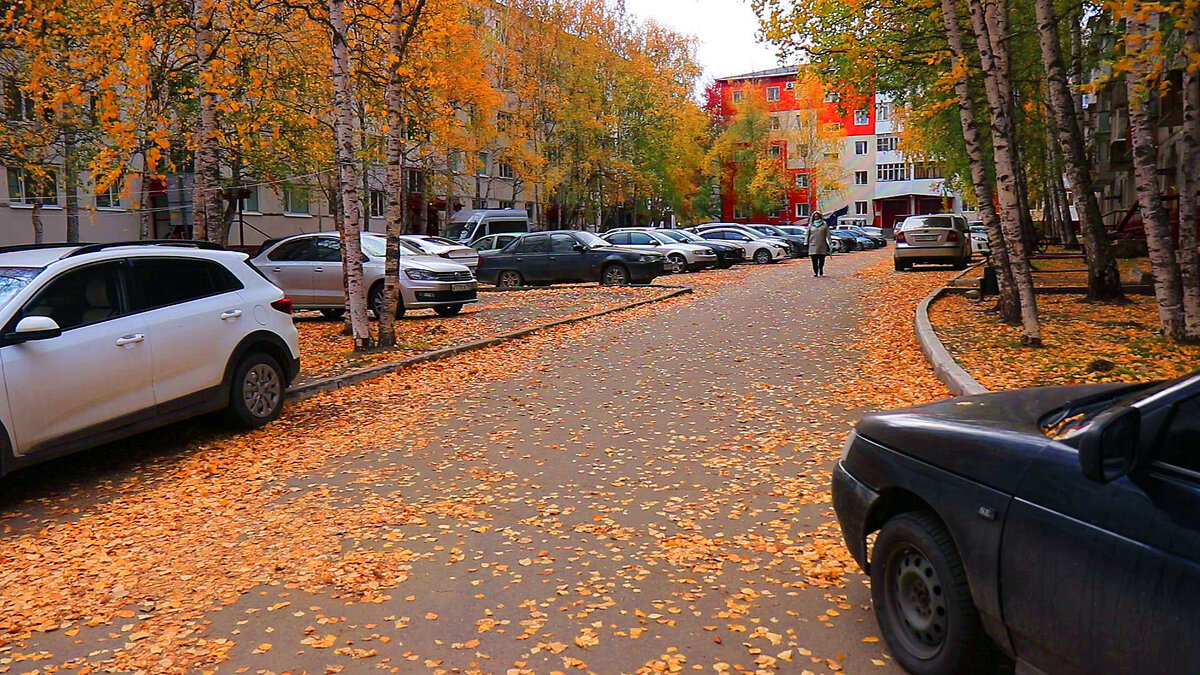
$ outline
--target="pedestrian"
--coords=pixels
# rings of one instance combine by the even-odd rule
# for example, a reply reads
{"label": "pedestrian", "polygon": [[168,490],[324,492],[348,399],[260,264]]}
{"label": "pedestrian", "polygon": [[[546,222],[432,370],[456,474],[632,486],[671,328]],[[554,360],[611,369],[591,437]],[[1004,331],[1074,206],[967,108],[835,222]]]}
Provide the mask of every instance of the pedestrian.
{"label": "pedestrian", "polygon": [[809,252],[815,277],[824,276],[825,262],[832,249],[830,229],[819,211],[813,214],[808,233],[808,242]]}

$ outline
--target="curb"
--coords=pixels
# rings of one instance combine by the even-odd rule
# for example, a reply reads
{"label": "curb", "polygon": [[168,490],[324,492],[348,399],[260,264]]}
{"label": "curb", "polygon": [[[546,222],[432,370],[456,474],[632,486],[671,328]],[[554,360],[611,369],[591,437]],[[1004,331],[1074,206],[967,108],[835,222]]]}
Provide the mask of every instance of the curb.
{"label": "curb", "polygon": [[[922,351],[933,368],[937,377],[957,396],[984,394],[989,391],[956,362],[936,335],[928,315],[929,306],[945,293],[964,290],[960,288],[952,289],[948,285],[936,289],[924,298],[918,306],[915,316],[915,332]],[[952,284],[973,270],[974,266],[947,282]]]}
{"label": "curb", "polygon": [[691,287],[676,287],[673,291],[656,297],[642,300],[580,316],[561,319],[489,338],[420,354],[397,361],[354,371],[341,375],[321,379],[287,390],[286,399],[292,402],[301,401],[318,394],[343,388],[388,375],[414,365],[442,360],[463,353],[497,345],[507,341],[524,337],[551,328],[575,323],[694,293]]}

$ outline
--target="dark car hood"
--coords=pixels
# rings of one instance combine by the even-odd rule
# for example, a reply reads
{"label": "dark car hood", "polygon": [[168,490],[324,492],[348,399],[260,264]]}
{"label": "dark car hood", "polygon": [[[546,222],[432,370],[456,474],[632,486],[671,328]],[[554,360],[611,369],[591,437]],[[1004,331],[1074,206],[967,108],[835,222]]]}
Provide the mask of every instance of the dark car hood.
{"label": "dark car hood", "polygon": [[1128,388],[1127,385],[1086,385],[1080,386],[1030,389],[957,398],[916,407],[867,415],[856,428],[860,435],[886,447],[1005,492],[1013,493],[1029,461],[1050,442],[1040,429],[1039,421],[1047,415],[1073,401]]}

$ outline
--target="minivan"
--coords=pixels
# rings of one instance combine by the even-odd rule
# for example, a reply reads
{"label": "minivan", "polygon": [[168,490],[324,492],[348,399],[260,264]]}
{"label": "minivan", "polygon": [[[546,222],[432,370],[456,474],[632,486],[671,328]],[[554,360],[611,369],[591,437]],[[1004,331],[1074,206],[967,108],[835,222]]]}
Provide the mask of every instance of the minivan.
{"label": "minivan", "polygon": [[462,210],[452,216],[451,220],[444,233],[445,238],[468,245],[485,236],[504,233],[525,233],[530,231],[529,215],[526,211],[518,209],[498,209],[494,210]]}

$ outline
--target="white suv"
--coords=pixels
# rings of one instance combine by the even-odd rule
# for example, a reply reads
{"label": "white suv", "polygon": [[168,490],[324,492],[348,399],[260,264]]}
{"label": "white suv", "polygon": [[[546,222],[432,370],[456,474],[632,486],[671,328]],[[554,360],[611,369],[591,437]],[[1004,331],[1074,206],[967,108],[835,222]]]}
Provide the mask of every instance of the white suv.
{"label": "white suv", "polygon": [[202,242],[132,242],[94,245],[64,244],[2,247],[0,255],[0,474],[196,415],[224,409],[238,425],[250,428],[266,425],[280,415],[286,390],[299,371],[299,339],[290,314],[292,301],[247,263],[247,256]]}

